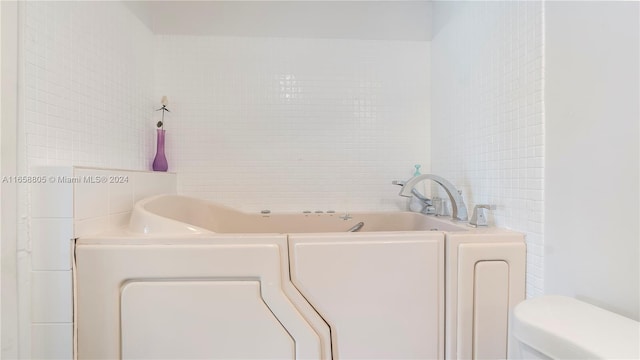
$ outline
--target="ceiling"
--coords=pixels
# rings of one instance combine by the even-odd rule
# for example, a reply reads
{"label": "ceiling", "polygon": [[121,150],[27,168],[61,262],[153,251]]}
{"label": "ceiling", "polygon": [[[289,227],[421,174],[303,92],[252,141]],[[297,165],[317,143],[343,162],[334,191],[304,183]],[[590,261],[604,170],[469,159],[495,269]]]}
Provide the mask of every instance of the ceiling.
{"label": "ceiling", "polygon": [[241,1],[123,1],[132,12],[156,34],[261,37],[333,38],[375,40],[396,40],[429,41],[431,37],[431,1]]}

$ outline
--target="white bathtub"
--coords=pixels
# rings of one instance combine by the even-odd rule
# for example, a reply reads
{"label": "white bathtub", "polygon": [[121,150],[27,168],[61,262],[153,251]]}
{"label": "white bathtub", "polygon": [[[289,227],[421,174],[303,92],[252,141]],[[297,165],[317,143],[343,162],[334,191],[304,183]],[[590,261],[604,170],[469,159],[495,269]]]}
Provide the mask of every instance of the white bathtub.
{"label": "white bathtub", "polygon": [[467,226],[449,221],[447,219],[410,212],[394,212],[326,213],[248,214],[214,203],[178,195],[160,195],[140,201],[135,205],[131,218],[129,229],[134,232],[148,234],[177,234],[236,233],[291,233],[344,232],[360,222],[364,222],[361,232],[382,231],[421,231],[430,230],[453,231],[466,231],[471,229]]}
{"label": "white bathtub", "polygon": [[[522,234],[498,229],[477,230],[443,219],[414,213],[248,214],[204,201],[176,195],[163,195],[144,200],[135,205],[129,228],[113,234],[77,240],[76,249],[76,295],[77,355],[81,358],[201,358],[408,359],[482,357],[506,357],[508,313],[524,296],[525,249]],[[365,224],[359,232],[345,232],[361,221]]]}

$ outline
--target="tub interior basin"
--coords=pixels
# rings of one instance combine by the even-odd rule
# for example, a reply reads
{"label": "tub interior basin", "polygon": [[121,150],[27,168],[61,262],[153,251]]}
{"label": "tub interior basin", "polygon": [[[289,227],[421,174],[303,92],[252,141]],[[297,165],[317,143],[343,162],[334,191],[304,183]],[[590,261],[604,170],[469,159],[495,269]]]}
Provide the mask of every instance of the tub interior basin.
{"label": "tub interior basin", "polygon": [[360,232],[381,231],[467,231],[466,226],[454,222],[447,218],[441,218],[410,212],[362,212],[346,213],[342,212],[317,214],[313,213],[252,214],[239,211],[225,206],[194,198],[178,195],[159,195],[139,201],[134,207],[129,226],[131,231],[139,233],[163,233],[167,234],[184,233],[306,233],[329,232],[345,232],[362,222]]}

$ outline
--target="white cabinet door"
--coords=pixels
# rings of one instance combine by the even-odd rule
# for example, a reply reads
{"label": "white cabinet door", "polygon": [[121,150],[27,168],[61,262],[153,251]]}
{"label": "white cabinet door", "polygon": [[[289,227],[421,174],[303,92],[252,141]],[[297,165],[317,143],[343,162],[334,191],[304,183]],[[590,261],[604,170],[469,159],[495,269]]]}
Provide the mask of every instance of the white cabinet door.
{"label": "white cabinet door", "polygon": [[79,359],[159,358],[287,359],[330,359],[330,329],[290,282],[286,235],[256,235],[251,237],[223,236],[193,239],[111,239],[81,240],[76,248],[76,296],[77,354]]}
{"label": "white cabinet door", "polygon": [[444,344],[444,234],[439,232],[419,232],[410,234],[378,233],[369,233],[354,234],[302,234],[289,236],[289,245],[292,281],[330,326],[334,359],[434,359],[443,358]]}
{"label": "white cabinet door", "polygon": [[141,281],[131,282],[123,287],[121,299],[121,317],[122,359],[295,359],[294,341],[266,305],[260,294],[260,282],[256,280],[235,281],[229,280],[200,281]]}

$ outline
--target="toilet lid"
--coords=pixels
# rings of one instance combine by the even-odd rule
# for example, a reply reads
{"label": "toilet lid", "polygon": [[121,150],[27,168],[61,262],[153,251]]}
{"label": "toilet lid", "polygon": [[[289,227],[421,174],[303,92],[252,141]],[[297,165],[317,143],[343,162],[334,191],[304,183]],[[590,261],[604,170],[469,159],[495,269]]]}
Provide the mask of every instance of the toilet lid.
{"label": "toilet lid", "polygon": [[524,301],[516,306],[514,310],[513,327],[513,335],[520,341],[554,359],[572,358],[577,359],[640,359],[640,323],[636,321],[569,297],[561,296],[543,296]]}

